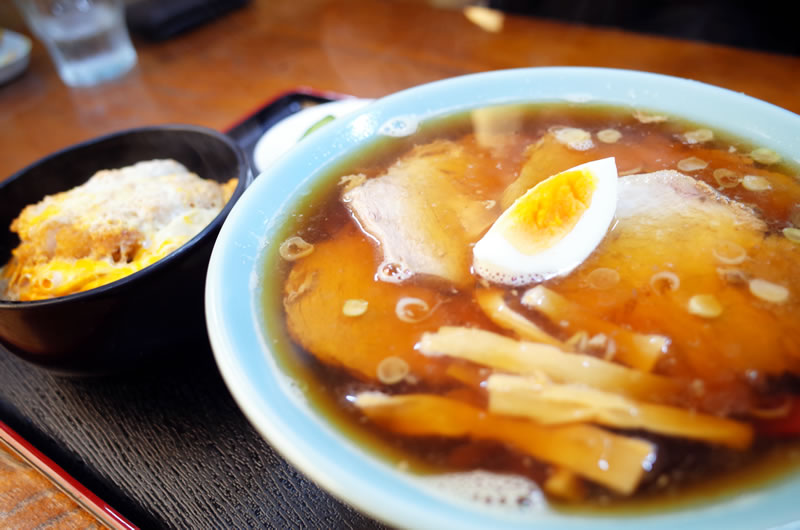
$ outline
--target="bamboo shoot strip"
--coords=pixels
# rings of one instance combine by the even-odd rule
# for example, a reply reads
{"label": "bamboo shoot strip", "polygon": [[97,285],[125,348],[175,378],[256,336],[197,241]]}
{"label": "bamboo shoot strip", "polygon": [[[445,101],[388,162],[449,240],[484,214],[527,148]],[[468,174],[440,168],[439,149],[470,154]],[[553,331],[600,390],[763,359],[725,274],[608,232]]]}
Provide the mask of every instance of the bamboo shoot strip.
{"label": "bamboo shoot strip", "polygon": [[683,382],[665,377],[636,370],[614,363],[583,354],[563,352],[553,346],[517,340],[484,330],[473,328],[443,326],[436,333],[424,333],[415,348],[426,356],[439,356],[444,355],[464,359],[502,371],[520,375],[530,375],[541,372],[557,382],[584,384],[600,389],[624,394],[631,397],[648,401],[666,402],[679,399],[686,386]]}
{"label": "bamboo shoot strip", "polygon": [[573,332],[586,329],[591,334],[602,333],[613,339],[616,345],[615,359],[626,365],[648,372],[652,370],[662,354],[666,352],[670,340],[662,335],[637,333],[625,329],[589,314],[586,310],[557,293],[539,284],[525,292],[521,300],[525,306],[538,311],[544,314],[553,321],[567,323],[566,331]]}
{"label": "bamboo shoot strip", "polygon": [[753,432],[750,424],[677,407],[637,402],[612,393],[590,388],[544,382],[538,378],[524,377],[501,374],[493,374],[488,378],[489,408],[490,413],[529,418],[541,424],[551,425],[577,423],[594,423],[605,426],[623,429],[640,429],[660,434],[727,446],[736,449],[746,449],[752,442]]}
{"label": "bamboo shoot strip", "polygon": [[584,481],[575,473],[563,467],[555,466],[551,473],[547,478],[542,485],[543,488],[548,495],[574,502],[579,501],[585,498],[587,493]]}
{"label": "bamboo shoot strip", "polygon": [[561,349],[566,349],[562,341],[557,339],[543,330],[533,322],[507,305],[503,297],[503,291],[498,289],[478,289],[475,293],[476,300],[483,311],[494,323],[503,328],[515,332],[521,339],[553,345]]}
{"label": "bamboo shoot strip", "polygon": [[629,494],[635,490],[645,471],[649,469],[655,457],[655,445],[643,440],[619,435],[589,425],[542,426],[528,420],[499,417],[462,402],[434,395],[418,394],[388,396],[384,394],[371,392],[357,395],[354,402],[370,420],[395,433],[408,436],[436,436],[482,440],[494,440],[506,443],[521,452],[543,461],[555,464],[620,493]]}

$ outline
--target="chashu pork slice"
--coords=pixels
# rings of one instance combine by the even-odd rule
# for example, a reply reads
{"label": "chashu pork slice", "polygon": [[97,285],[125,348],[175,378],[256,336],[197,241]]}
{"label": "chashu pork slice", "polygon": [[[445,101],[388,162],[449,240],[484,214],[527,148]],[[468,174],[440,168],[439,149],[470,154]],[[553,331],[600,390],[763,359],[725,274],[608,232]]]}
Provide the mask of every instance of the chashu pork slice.
{"label": "chashu pork slice", "polygon": [[719,193],[707,184],[690,176],[674,170],[663,170],[650,173],[638,174],[621,177],[619,181],[616,218],[625,222],[635,221],[635,225],[630,227],[642,231],[647,231],[649,226],[659,225],[668,230],[678,228],[676,220],[692,223],[702,223],[706,221],[713,221],[712,230],[729,228],[742,232],[762,232],[767,229],[765,223],[748,207]]}
{"label": "chashu pork slice", "polygon": [[344,192],[342,199],[363,230],[378,241],[383,260],[378,267],[377,278],[395,283],[417,275],[438,277],[459,286],[467,285],[471,280],[471,246],[498,215],[497,207],[469,183],[469,173],[476,164],[460,145],[447,141],[437,141],[430,144],[418,146],[388,169],[385,174],[368,180]]}
{"label": "chashu pork slice", "polygon": [[[759,214],[748,206],[724,196],[705,183],[676,171],[666,170],[619,178],[617,214],[608,235],[583,264],[554,288],[569,299],[581,304],[596,315],[620,322],[639,332],[663,334],[670,338],[669,354],[661,370],[721,384],[732,381],[753,382],[767,375],[800,374],[800,327],[796,324],[800,310],[800,292],[796,278],[800,277],[800,247],[784,238],[780,232],[771,232]],[[779,302],[765,301],[751,292],[750,282],[755,279],[765,280],[788,289],[788,298]],[[709,295],[719,302],[721,312],[700,314],[692,309],[692,297]],[[617,285],[596,287],[592,274],[598,269],[611,269],[620,275]]]}

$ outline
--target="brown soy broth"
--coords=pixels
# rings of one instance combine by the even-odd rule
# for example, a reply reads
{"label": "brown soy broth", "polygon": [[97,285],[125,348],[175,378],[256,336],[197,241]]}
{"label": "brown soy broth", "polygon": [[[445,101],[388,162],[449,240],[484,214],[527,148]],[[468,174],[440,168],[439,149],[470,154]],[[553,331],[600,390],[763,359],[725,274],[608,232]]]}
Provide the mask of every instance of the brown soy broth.
{"label": "brown soy broth", "polygon": [[[304,199],[277,238],[282,240],[296,234],[315,244],[326,242],[354,223],[350,214],[338,199],[340,192],[336,184],[342,175],[361,173],[368,178],[380,175],[393,161],[417,146],[445,137],[481,154],[479,166],[474,172],[476,184],[497,193],[518,177],[527,146],[539,140],[552,126],[570,126],[596,132],[608,128],[622,132],[622,138],[614,144],[596,143],[593,159],[615,156],[620,173],[641,173],[675,168],[681,160],[694,156],[709,162],[707,167],[688,173],[715,188],[719,186],[714,171],[723,167],[740,174],[770,175],[781,193],[754,192],[740,186],[719,190],[724,194],[755,209],[774,232],[789,224],[800,200],[795,168],[784,164],[765,166],[750,163],[739,155],[754,148],[745,141],[714,131],[714,140],[691,146],[680,139],[682,134],[702,126],[670,117],[665,124],[641,124],[628,109],[557,104],[518,107],[520,128],[504,132],[503,145],[487,149],[478,145],[469,112],[422,124],[415,135],[405,138],[384,138],[334,167],[310,196]],[[400,384],[389,386],[352,376],[348,370],[327,365],[292,340],[283,317],[282,290],[291,265],[279,258],[276,244],[271,245],[267,258],[263,286],[264,323],[267,335],[273,338],[281,365],[298,382],[315,409],[365,449],[414,472],[423,474],[479,468],[521,474],[541,483],[547,467],[496,442],[400,437],[371,426],[347,399],[360,391],[378,390],[389,393],[430,391],[442,393],[459,392],[452,382],[442,387],[423,381],[415,385]],[[647,478],[634,498],[625,499],[593,486],[589,499],[582,506],[560,505],[567,510],[639,511],[698,502],[745,487],[754,487],[795,470],[799,459],[796,444],[759,440],[750,451],[709,450],[705,445],[643,435],[658,442],[661,453],[676,455],[663,471],[667,479]],[[499,332],[499,328],[480,316],[469,291],[455,291],[447,285],[411,279],[408,284],[432,290],[444,307],[467,306],[453,321]],[[557,327],[530,312],[525,315],[557,334]],[[618,312],[603,316],[624,325],[626,314]],[[474,402],[486,398],[478,392],[465,398]],[[375,247],[372,253],[377,267],[380,251]],[[552,286],[568,283],[555,280]]]}

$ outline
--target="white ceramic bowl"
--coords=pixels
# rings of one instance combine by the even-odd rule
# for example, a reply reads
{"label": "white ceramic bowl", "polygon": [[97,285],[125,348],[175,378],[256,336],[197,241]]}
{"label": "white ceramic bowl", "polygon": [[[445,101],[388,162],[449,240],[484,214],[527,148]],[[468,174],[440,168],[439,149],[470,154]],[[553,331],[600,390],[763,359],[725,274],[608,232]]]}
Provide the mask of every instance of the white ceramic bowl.
{"label": "white ceramic bowl", "polygon": [[30,39],[24,35],[17,33],[13,31],[0,28],[0,85],[10,81],[18,76],[27,68],[30,58],[30,53],[32,44]]}
{"label": "white ceramic bowl", "polygon": [[266,246],[277,244],[275,234],[299,200],[329,168],[347,154],[368,144],[386,132],[445,114],[491,104],[527,102],[593,102],[653,110],[688,118],[770,147],[789,159],[800,162],[800,117],[775,106],[732,91],[684,79],[632,71],[586,68],[534,68],[484,73],[440,81],[388,96],[319,130],[281,158],[252,184],[236,205],[223,226],[212,255],[207,279],[206,314],[210,337],[219,368],[236,401],[259,432],[293,464],[328,491],[370,515],[397,527],[480,529],[491,528],[590,528],[594,529],[767,528],[800,522],[800,476],[774,480],[767,485],[687,508],[618,517],[593,517],[561,514],[547,508],[517,512],[490,508],[449,496],[363,450],[315,413],[304,399],[295,382],[282,370],[271,351],[272,337],[266,336],[260,299],[263,287],[261,276]]}

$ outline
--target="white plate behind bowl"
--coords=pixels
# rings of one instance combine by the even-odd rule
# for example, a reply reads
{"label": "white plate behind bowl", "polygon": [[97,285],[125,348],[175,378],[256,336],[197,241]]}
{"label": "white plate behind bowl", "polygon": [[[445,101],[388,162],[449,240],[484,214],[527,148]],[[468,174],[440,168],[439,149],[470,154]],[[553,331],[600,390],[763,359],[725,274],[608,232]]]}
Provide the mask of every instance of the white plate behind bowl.
{"label": "white plate behind bowl", "polygon": [[263,172],[276,160],[300,141],[309,129],[321,120],[328,116],[339,118],[359,109],[373,100],[369,99],[348,98],[312,106],[302,110],[282,120],[274,126],[267,130],[257,142],[254,148],[253,157],[257,172]]}
{"label": "white plate behind bowl", "polygon": [[347,153],[387,132],[413,128],[416,122],[458,111],[491,104],[574,101],[603,103],[663,112],[715,127],[770,147],[789,159],[800,161],[800,116],[739,93],[688,80],[633,71],[590,68],[534,68],[483,73],[435,82],[391,95],[332,123],[307,138],[259,176],[238,201],[221,230],[210,261],[206,290],[206,314],[211,342],[219,368],[236,401],[259,432],[294,465],[328,491],[366,513],[397,527],[478,529],[495,528],[578,529],[768,528],[800,521],[800,477],[774,481],[767,486],[689,508],[620,517],[567,516],[548,509],[515,511],[499,510],[455,498],[369,454],[314,412],[290,377],[281,370],[270,349],[272,340],[264,335],[261,279],[266,245],[277,244],[273,236],[314,182]]}

